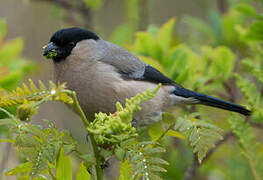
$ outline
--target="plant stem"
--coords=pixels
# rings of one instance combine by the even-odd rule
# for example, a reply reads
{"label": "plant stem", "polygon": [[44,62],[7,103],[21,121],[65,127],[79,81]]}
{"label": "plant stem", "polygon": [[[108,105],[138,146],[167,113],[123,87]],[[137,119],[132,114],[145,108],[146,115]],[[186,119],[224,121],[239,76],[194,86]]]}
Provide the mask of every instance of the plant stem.
{"label": "plant stem", "polygon": [[56,180],[56,178],[54,174],[53,173],[49,167],[48,170],[48,171],[52,179],[52,180]]}
{"label": "plant stem", "polygon": [[166,133],[174,127],[175,123],[172,123],[162,134],[156,141],[157,142],[159,142],[166,134]]}
{"label": "plant stem", "polygon": [[6,110],[2,108],[0,108],[0,112],[1,111],[8,115],[10,118],[15,119],[14,115],[13,115]]}
{"label": "plant stem", "polygon": [[[97,145],[94,138],[93,134],[89,134],[89,138],[91,143],[91,148],[92,146],[93,153],[96,159],[96,164],[94,170],[95,168],[95,174],[94,174],[97,180],[102,180],[103,178],[103,171],[100,166],[100,157]],[[89,125],[89,122],[80,106],[78,101],[77,99],[76,92],[73,91],[71,94],[74,102],[73,104],[77,111],[77,112],[81,118],[83,123],[86,129]]]}
{"label": "plant stem", "polygon": [[72,96],[74,103],[73,105],[76,107],[77,112],[81,118],[83,123],[86,129],[89,125],[89,122],[86,117],[84,113],[79,104],[76,94],[77,93],[73,91],[72,94]]}

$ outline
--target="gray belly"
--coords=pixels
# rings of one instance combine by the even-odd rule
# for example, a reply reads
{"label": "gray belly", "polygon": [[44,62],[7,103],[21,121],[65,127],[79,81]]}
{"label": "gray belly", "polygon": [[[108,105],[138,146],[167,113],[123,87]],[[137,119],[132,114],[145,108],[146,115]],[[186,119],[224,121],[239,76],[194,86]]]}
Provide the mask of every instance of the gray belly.
{"label": "gray belly", "polygon": [[[67,87],[72,90],[76,91],[79,102],[82,108],[86,115],[89,119],[93,120],[94,114],[100,112],[109,113],[113,113],[116,111],[115,106],[116,102],[120,102],[124,106],[127,98],[134,97],[137,93],[141,93],[149,89],[154,89],[158,86],[155,84],[143,81],[123,80],[117,73],[113,75],[112,71],[105,71],[105,69],[101,70],[97,67],[96,71],[89,70],[89,74],[85,72],[86,68],[82,70],[80,68],[74,72],[70,73],[65,73],[60,75],[57,73],[55,77],[56,81],[63,82],[67,82]],[[137,112],[134,116],[138,124],[147,124],[151,123],[151,118],[153,122],[154,121],[160,120],[161,112],[172,105],[168,100],[167,102],[168,92],[170,91],[170,87],[164,85],[157,93],[156,97],[141,104],[142,110]]]}

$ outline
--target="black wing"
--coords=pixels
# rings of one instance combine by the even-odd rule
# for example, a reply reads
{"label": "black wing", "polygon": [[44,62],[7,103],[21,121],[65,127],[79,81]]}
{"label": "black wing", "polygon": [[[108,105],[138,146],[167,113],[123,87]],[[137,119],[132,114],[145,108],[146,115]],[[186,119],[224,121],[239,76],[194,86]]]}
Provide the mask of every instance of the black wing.
{"label": "black wing", "polygon": [[156,84],[161,83],[164,85],[175,85],[176,83],[172,80],[164,75],[158,70],[149,65],[146,65],[144,68],[144,70],[142,74],[141,72],[141,76],[137,77],[139,76],[135,75],[137,73],[132,73],[128,74],[121,72],[123,76],[125,79],[138,80],[146,81],[156,83]]}

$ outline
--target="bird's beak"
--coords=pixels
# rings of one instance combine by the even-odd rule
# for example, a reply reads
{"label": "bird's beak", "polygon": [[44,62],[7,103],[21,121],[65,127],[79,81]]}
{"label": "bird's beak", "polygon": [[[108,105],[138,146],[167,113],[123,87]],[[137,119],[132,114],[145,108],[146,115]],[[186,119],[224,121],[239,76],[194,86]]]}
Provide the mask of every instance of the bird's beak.
{"label": "bird's beak", "polygon": [[51,59],[57,56],[58,54],[58,46],[57,46],[52,42],[49,43],[43,47],[44,52],[43,53],[43,57],[44,55],[47,59]]}

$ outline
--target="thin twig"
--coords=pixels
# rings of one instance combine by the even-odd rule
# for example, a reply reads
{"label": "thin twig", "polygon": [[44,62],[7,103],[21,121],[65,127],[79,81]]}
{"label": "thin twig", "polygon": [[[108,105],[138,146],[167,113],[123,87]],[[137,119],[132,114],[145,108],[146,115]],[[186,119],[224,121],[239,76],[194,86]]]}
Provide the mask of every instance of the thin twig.
{"label": "thin twig", "polygon": [[156,141],[157,142],[158,142],[165,136],[168,131],[172,129],[175,125],[175,123],[172,123],[162,134]]}
{"label": "thin twig", "polygon": [[48,167],[48,171],[52,179],[52,180],[56,180],[56,178],[51,169],[49,168]]}
{"label": "thin twig", "polygon": [[255,122],[248,121],[251,126],[255,128],[263,129],[263,124]]}

